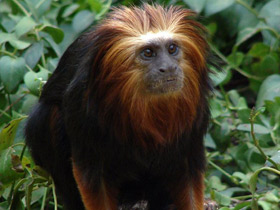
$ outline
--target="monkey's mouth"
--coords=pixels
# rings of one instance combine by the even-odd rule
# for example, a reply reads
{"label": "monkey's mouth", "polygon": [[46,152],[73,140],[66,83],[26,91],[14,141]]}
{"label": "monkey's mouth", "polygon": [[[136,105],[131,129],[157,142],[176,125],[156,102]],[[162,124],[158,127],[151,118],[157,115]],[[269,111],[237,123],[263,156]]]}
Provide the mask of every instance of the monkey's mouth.
{"label": "monkey's mouth", "polygon": [[175,77],[168,77],[170,78],[166,78],[154,81],[148,87],[149,92],[156,94],[162,94],[169,93],[181,90],[181,89],[183,86],[183,81],[181,78]]}
{"label": "monkey's mouth", "polygon": [[174,82],[175,81],[176,83],[177,78],[170,78],[165,81],[167,82]]}

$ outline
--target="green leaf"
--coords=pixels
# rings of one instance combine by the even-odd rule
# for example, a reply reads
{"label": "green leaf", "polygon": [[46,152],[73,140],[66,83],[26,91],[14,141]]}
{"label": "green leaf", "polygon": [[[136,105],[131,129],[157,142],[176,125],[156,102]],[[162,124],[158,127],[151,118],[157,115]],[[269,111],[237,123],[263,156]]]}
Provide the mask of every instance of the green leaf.
{"label": "green leaf", "polygon": [[[248,27],[255,27],[259,22],[259,21],[258,17],[246,8],[241,5],[235,4],[236,8],[236,12],[235,14],[238,18],[239,16],[238,31],[240,31]],[[245,0],[241,0],[243,1]]]}
{"label": "green leaf", "polygon": [[64,32],[59,28],[55,26],[51,25],[43,25],[40,29],[40,30],[45,32],[51,35],[53,39],[56,43],[60,43],[63,40],[64,36]]}
{"label": "green leaf", "polygon": [[1,202],[0,205],[0,209],[3,210],[9,209],[9,205],[8,201],[3,201],[5,202]]}
{"label": "green leaf", "polygon": [[279,149],[276,153],[275,151],[275,155],[274,153],[273,156],[271,158],[273,161],[279,165],[280,165],[280,151]]}
{"label": "green leaf", "polygon": [[[262,22],[258,22],[260,23],[256,26],[254,27],[248,27],[244,29],[239,32],[237,37],[235,46],[234,47],[236,48],[244,42],[251,38],[252,37],[256,34],[260,32],[264,35],[264,33],[269,33],[270,35],[271,29],[268,25]],[[274,36],[276,35],[274,34],[273,34]]]}
{"label": "green leaf", "polygon": [[244,54],[240,52],[235,52],[233,53],[228,56],[228,60],[230,64],[234,67],[239,67],[241,64],[244,58]]}
{"label": "green leaf", "polygon": [[49,58],[47,61],[47,68],[50,72],[54,72],[54,71],[58,64],[59,60],[58,58]]}
{"label": "green leaf", "polygon": [[208,32],[210,36],[210,37],[214,36],[217,30],[217,23],[213,22],[212,22],[207,25],[206,26]]}
{"label": "green leaf", "polygon": [[40,92],[40,85],[42,81],[46,81],[47,80],[49,75],[49,71],[43,68],[41,68],[41,70],[37,73],[36,73],[32,71],[28,72],[24,77],[24,81],[27,87],[30,91],[33,94],[38,96]]}
{"label": "green leaf", "polygon": [[29,94],[25,96],[24,101],[22,105],[22,113],[27,114],[29,114],[32,108],[38,101],[38,97],[35,96],[31,94]]}
{"label": "green leaf", "polygon": [[229,202],[231,202],[230,197],[227,196],[220,192],[214,191],[214,195],[215,201],[217,201],[219,204],[227,206],[231,203]]}
{"label": "green leaf", "polygon": [[280,172],[277,170],[273,168],[266,167],[262,167],[264,168],[261,168],[255,171],[253,175],[251,177],[249,183],[250,190],[252,194],[254,194],[256,189],[256,186],[258,178],[259,173],[266,170],[267,171],[273,172],[279,174],[280,176]]}
{"label": "green leaf", "polygon": [[214,119],[221,115],[223,113],[223,109],[221,104],[220,101],[216,100],[212,100],[214,99],[210,100],[210,107],[211,113],[211,117]]}
{"label": "green leaf", "polygon": [[37,25],[35,21],[30,17],[24,16],[26,17],[24,17],[19,21],[15,27],[15,33],[17,37],[21,37],[23,35],[27,33],[31,30]]}
{"label": "green leaf", "polygon": [[4,150],[0,152],[0,181],[4,186],[9,184],[11,183],[22,176],[23,174],[22,172],[20,173],[13,170],[13,159],[17,157],[19,157],[14,154],[15,150],[14,149],[10,147],[10,148]]}
{"label": "green leaf", "polygon": [[261,31],[259,27],[255,27],[251,28],[252,27],[248,28],[250,27],[246,28],[242,30],[238,33],[238,37],[237,37],[235,46],[237,47],[238,46],[249,39],[250,38],[256,34]]}
{"label": "green leaf", "polygon": [[201,12],[204,7],[204,6],[206,2],[206,0],[184,0],[185,3],[193,10],[199,13]]}
{"label": "green leaf", "polygon": [[45,192],[45,188],[41,187],[42,188],[37,189],[32,192],[31,204],[33,204],[39,200],[43,197]]}
{"label": "green leaf", "polygon": [[25,1],[27,4],[29,8],[29,9],[32,13],[37,19],[46,13],[50,8],[52,1],[53,0],[39,0],[41,1],[35,0],[25,0]]}
{"label": "green leaf", "polygon": [[231,69],[227,68],[223,70],[218,70],[215,68],[211,66],[210,69],[214,72],[209,74],[210,77],[212,82],[213,82],[214,86],[223,85],[221,84],[226,84],[230,79],[232,75]]}
{"label": "green leaf", "polygon": [[[5,94],[1,93],[0,94],[0,111],[2,109],[3,111],[7,103],[7,98],[6,100]],[[0,80],[1,82],[1,77]]]}
{"label": "green leaf", "polygon": [[209,184],[211,188],[219,191],[225,190],[227,187],[224,183],[223,185],[221,181],[217,176],[211,176],[209,180],[208,179],[208,184]]}
{"label": "green leaf", "polygon": [[91,8],[91,10],[97,13],[98,13],[102,10],[103,2],[100,0],[88,0],[88,2]]}
{"label": "green leaf", "polygon": [[39,0],[32,0],[36,3],[34,5],[39,17],[43,16],[45,13],[49,11],[52,1],[53,0],[43,0],[37,1]]}
{"label": "green leaf", "polygon": [[260,200],[258,200],[257,203],[261,206],[262,210],[267,210],[278,209],[276,210],[280,209],[278,207],[280,206],[276,205],[275,205],[273,208],[272,203],[266,201]]}
{"label": "green leaf", "polygon": [[9,42],[14,48],[22,50],[23,49],[28,48],[26,47],[30,46],[30,43],[28,42],[23,41],[19,40],[18,39],[15,34],[16,33],[6,33],[0,32],[0,44],[7,42]]}
{"label": "green leaf", "polygon": [[234,147],[229,147],[229,152],[233,157],[233,158],[236,162],[238,167],[243,171],[245,172],[249,171],[248,166],[246,159],[246,153],[248,150],[249,149],[248,144],[244,144],[244,140],[242,139],[241,138],[240,144]]}
{"label": "green leaf", "polygon": [[255,43],[249,51],[248,54],[254,57],[263,57],[268,54],[269,54],[270,50],[269,46],[266,45],[266,44],[259,42],[257,43]]}
{"label": "green leaf", "polygon": [[238,102],[238,101],[240,97],[239,93],[235,90],[232,90],[227,93],[227,94],[229,97],[234,106],[237,106]]}
{"label": "green leaf", "polygon": [[110,9],[112,4],[112,0],[108,0],[106,4],[103,3],[102,8],[98,13],[95,18],[96,20],[100,20],[104,14],[105,15]]}
{"label": "green leaf", "polygon": [[264,197],[266,201],[272,202],[277,204],[278,203],[279,205],[280,198],[274,194],[274,193],[270,191],[271,192],[267,192],[265,195],[265,197]]}
{"label": "green leaf", "polygon": [[263,59],[261,63],[261,69],[264,70],[264,74],[267,75],[275,73],[278,73],[279,71],[279,64],[276,58],[270,54],[266,55]]}
{"label": "green leaf", "polygon": [[221,11],[231,6],[236,1],[232,0],[207,0],[205,7],[205,12],[207,16],[212,15]]}
{"label": "green leaf", "polygon": [[[280,97],[276,97],[275,96],[274,101],[265,101],[265,107],[266,107],[268,112],[271,117],[271,125],[273,125],[279,122],[280,122]],[[277,134],[277,129],[279,129],[280,131],[280,125],[275,127],[274,126],[273,132],[274,130]],[[279,136],[279,141],[280,139],[280,132],[275,136]]]}
{"label": "green leaf", "polygon": [[[64,31],[65,35],[63,40],[59,45],[59,49],[61,49],[61,52],[60,53],[65,51],[71,44],[76,38],[79,34],[80,33],[77,33],[73,28],[71,23],[71,25],[69,24],[64,24],[59,27]],[[53,47],[51,43],[50,43],[53,49],[55,49],[55,47]],[[47,40],[48,43],[49,41],[49,39],[45,39]],[[57,54],[58,56],[58,51]]]}
{"label": "green leaf", "polygon": [[50,45],[58,57],[61,57],[62,53],[61,47],[60,46],[62,45],[58,45],[50,36],[44,36],[44,40]]}
{"label": "green leaf", "polygon": [[228,92],[227,95],[228,95],[230,99],[233,104],[234,107],[239,110],[248,108],[245,98],[241,97],[240,96],[236,90],[232,90]]}
{"label": "green leaf", "polygon": [[83,31],[89,27],[93,22],[94,20],[94,14],[87,10],[83,10],[76,14],[73,20],[72,26],[74,30],[78,33],[82,32]]}
{"label": "green leaf", "polygon": [[22,120],[26,118],[27,117],[23,117],[13,120],[1,130],[0,135],[0,151],[1,151],[7,148],[13,144],[14,140],[17,130],[19,124]]}
{"label": "green leaf", "polygon": [[63,11],[62,16],[64,18],[65,18],[71,15],[79,8],[79,4],[72,4],[68,6],[67,6],[65,10]]}
{"label": "green leaf", "polygon": [[4,28],[6,32],[10,33],[14,30],[16,23],[17,22],[9,18],[4,16],[1,22],[1,24]]}
{"label": "green leaf", "polygon": [[233,210],[237,210],[246,209],[245,207],[250,207],[251,203],[250,201],[246,201],[241,203],[236,204]]}
{"label": "green leaf", "polygon": [[275,74],[266,78],[263,82],[261,86],[257,97],[256,106],[258,108],[264,105],[264,101],[267,100],[272,100],[276,97],[279,97],[280,95],[280,75],[276,74]]}
{"label": "green leaf", "polygon": [[[269,134],[270,132],[270,130],[262,125],[258,124],[254,124],[254,132],[258,134]],[[251,130],[251,125],[249,124],[240,124],[237,126],[237,130],[246,131],[250,132]]]}
{"label": "green leaf", "polygon": [[280,31],[279,23],[280,17],[280,1],[278,0],[274,0],[272,1],[268,1],[263,7],[260,11],[259,16],[260,17],[265,18],[268,25],[272,27],[278,31],[279,33]]}
{"label": "green leaf", "polygon": [[0,75],[1,79],[6,91],[9,93],[11,93],[17,89],[19,85],[23,78],[24,74],[26,70],[25,64],[25,60],[22,57],[18,58],[12,58],[8,56],[3,56],[0,60]]}
{"label": "green leaf", "polygon": [[238,182],[243,183],[247,183],[245,184],[249,183],[249,179],[248,175],[245,174],[241,172],[236,171],[238,172],[234,172],[233,175],[234,177],[240,179],[240,181]]}
{"label": "green leaf", "polygon": [[30,46],[30,43],[27,42],[14,39],[13,40],[11,36],[11,39],[9,41],[10,44],[16,49],[22,50]]}
{"label": "green leaf", "polygon": [[205,136],[205,147],[213,149],[217,149],[216,143],[215,142],[212,137],[208,132]]}
{"label": "green leaf", "polygon": [[9,35],[11,34],[7,33],[0,32],[0,44],[2,44],[9,41]]}
{"label": "green leaf", "polygon": [[42,41],[37,43],[32,44],[32,46],[28,48],[24,55],[25,60],[27,65],[32,69],[35,67],[41,57],[43,53],[44,45]]}

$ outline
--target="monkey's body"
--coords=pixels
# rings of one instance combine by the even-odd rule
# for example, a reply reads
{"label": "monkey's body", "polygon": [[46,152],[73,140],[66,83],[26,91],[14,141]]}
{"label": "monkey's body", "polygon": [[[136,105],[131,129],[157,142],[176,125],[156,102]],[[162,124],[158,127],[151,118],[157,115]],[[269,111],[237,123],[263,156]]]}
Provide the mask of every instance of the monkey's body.
{"label": "monkey's body", "polygon": [[[151,210],[167,209],[173,205],[178,210],[203,210],[203,177],[205,165],[203,138],[207,128],[209,113],[207,98],[210,87],[205,58],[207,52],[195,52],[207,47],[201,37],[197,34],[199,48],[193,47],[193,53],[203,57],[190,60],[188,64],[182,63],[187,55],[181,46],[180,58],[176,58],[177,54],[172,54],[174,46],[169,45],[171,61],[175,57],[174,63],[178,64],[184,74],[188,71],[188,75],[182,76],[188,83],[181,86],[179,73],[169,73],[168,78],[174,78],[176,82],[164,80],[170,86],[153,85],[148,91],[152,93],[137,92],[142,86],[129,80],[134,77],[135,72],[128,76],[126,83],[122,84],[125,79],[120,80],[113,74],[117,68],[126,68],[129,57],[119,63],[114,63],[114,57],[116,53],[108,54],[114,50],[113,46],[119,39],[115,40],[120,30],[106,26],[108,20],[99,28],[80,37],[67,49],[54,73],[44,87],[38,104],[34,109],[29,118],[26,129],[26,139],[36,163],[46,169],[52,175],[58,192],[61,196],[67,209],[79,210],[84,208],[92,210],[114,210],[121,204],[133,204],[140,200],[147,200]],[[128,9],[115,11],[110,20],[122,19],[121,13],[130,14]],[[161,73],[154,73],[151,77],[144,75],[149,85],[156,74],[163,78],[167,78],[162,72],[166,67],[160,67]],[[145,5],[145,9],[152,17],[153,7]],[[170,12],[183,12],[187,12],[179,8],[172,8]],[[140,61],[136,65],[148,65],[146,58]],[[140,9],[134,9],[134,15],[138,17]],[[127,70],[122,69],[121,77],[126,75]],[[192,27],[201,27],[191,20]],[[158,56],[166,56],[156,49]],[[159,42],[165,42],[165,38],[160,37]],[[161,6],[156,9],[163,13]],[[112,63],[106,65],[111,57]],[[171,95],[175,90],[175,96]],[[134,90],[135,86],[139,89]]]}

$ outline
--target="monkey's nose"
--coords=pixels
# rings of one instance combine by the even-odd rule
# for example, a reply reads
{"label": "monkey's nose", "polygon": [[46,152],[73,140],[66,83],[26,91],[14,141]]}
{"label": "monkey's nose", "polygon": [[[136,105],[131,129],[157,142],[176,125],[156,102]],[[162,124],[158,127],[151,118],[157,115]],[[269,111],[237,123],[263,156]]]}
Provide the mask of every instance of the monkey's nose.
{"label": "monkey's nose", "polygon": [[164,73],[162,74],[167,73],[173,73],[177,70],[177,66],[171,66],[167,67],[163,67],[159,68],[159,72]]}

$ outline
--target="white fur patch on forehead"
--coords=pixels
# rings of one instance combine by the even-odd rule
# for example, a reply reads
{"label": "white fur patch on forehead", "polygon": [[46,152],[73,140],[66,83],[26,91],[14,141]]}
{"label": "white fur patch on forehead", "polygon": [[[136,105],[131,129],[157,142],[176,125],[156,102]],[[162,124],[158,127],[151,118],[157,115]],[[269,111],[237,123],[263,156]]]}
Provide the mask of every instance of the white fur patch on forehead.
{"label": "white fur patch on forehead", "polygon": [[160,31],[156,33],[152,32],[149,32],[140,36],[140,39],[145,42],[150,42],[156,40],[162,40],[171,39],[173,36],[173,34],[167,31]]}

